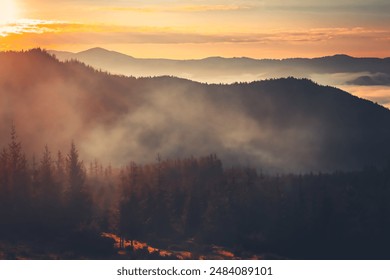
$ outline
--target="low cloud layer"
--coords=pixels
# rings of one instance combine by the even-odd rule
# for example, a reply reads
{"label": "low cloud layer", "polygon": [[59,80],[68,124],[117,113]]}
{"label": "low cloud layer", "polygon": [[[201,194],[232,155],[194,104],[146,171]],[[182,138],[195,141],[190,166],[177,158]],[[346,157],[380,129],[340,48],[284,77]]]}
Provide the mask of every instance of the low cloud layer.
{"label": "low cloud layer", "polygon": [[344,86],[340,86],[340,88],[357,96],[374,102],[380,104],[385,107],[390,108],[390,87],[388,86],[366,86],[346,85],[342,85]]}

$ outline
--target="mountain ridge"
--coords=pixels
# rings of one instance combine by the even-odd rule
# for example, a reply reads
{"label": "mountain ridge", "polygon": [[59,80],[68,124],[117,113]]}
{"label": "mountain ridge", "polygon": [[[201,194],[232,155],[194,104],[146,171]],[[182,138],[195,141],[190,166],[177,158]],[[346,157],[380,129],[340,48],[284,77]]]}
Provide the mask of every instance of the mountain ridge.
{"label": "mountain ridge", "polygon": [[78,54],[94,52],[96,51],[108,53],[116,53],[133,58],[140,59],[145,59],[168,60],[178,61],[199,60],[204,60],[212,58],[225,59],[244,59],[260,61],[278,61],[300,59],[305,60],[309,60],[329,58],[342,58],[363,59],[371,59],[386,60],[390,59],[390,57],[382,57],[384,58],[376,57],[359,57],[346,54],[342,53],[338,53],[331,55],[327,55],[315,57],[300,57],[278,58],[256,58],[244,56],[235,56],[231,57],[215,56],[211,56],[200,58],[183,59],[163,58],[147,58],[135,57],[131,55],[123,53],[116,51],[110,50],[100,47],[93,47],[91,48],[77,52],[66,51],[56,50],[47,50],[47,52],[51,54],[61,53],[74,54],[72,55]]}
{"label": "mountain ridge", "polygon": [[[227,83],[293,76],[300,78],[320,79],[319,76],[331,77],[335,74],[342,74],[346,77],[338,78],[338,82],[345,85],[354,84],[355,80],[362,76],[370,76],[380,74],[390,78],[390,58],[359,58],[342,54],[313,58],[260,59],[245,57],[238,57],[226,58],[217,56],[200,59],[179,60],[162,58],[138,58],[100,48],[95,48],[77,53],[49,51],[62,61],[76,59],[98,69],[102,69],[111,73],[129,76],[155,76],[170,75],[208,83]],[[371,83],[376,83],[374,78]]]}

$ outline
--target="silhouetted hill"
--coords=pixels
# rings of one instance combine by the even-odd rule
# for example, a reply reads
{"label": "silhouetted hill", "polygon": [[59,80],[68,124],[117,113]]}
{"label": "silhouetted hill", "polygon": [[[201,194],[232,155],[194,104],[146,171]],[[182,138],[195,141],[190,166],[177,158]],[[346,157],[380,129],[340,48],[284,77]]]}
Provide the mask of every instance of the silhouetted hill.
{"label": "silhouetted hill", "polygon": [[390,75],[388,74],[378,73],[380,74],[377,74],[369,76],[367,75],[361,76],[351,81],[348,81],[348,84],[357,85],[369,86],[374,85],[381,85],[386,86],[390,85]]}
{"label": "silhouetted hill", "polygon": [[368,76],[382,74],[390,75],[390,59],[370,58],[357,58],[344,55],[338,55],[309,59],[301,58],[281,59],[282,60],[273,59],[229,58],[213,57],[197,60],[144,59],[129,56],[99,48],[94,48],[83,52],[75,53],[51,51],[59,60],[63,61],[71,59],[76,59],[98,69],[102,69],[112,73],[133,76],[152,76],[171,75],[186,78],[203,82],[228,83],[239,81],[250,81],[267,78],[275,78],[291,76],[305,78],[311,78],[316,75],[333,74],[349,74],[337,81],[337,82],[353,84],[355,79],[363,74]]}
{"label": "silhouetted hill", "polygon": [[[172,77],[140,78],[117,76],[97,71],[79,62],[73,61],[62,63],[40,49],[24,52],[14,52],[0,53],[0,96],[3,101],[0,105],[1,133],[0,143],[7,143],[10,121],[14,120],[24,146],[31,153],[41,151],[44,144],[48,143],[52,150],[68,146],[71,139],[75,140],[79,145],[83,158],[89,159],[98,158],[117,165],[133,160],[140,162],[154,161],[157,153],[164,157],[175,157],[194,156],[216,153],[227,164],[249,164],[267,171],[326,171],[339,169],[350,170],[372,165],[384,165],[390,157],[390,111],[369,101],[358,98],[336,88],[320,86],[307,79],[286,78],[247,83],[237,83],[230,85],[209,85]],[[94,49],[99,53],[105,50]],[[340,57],[347,60],[352,58]]]}

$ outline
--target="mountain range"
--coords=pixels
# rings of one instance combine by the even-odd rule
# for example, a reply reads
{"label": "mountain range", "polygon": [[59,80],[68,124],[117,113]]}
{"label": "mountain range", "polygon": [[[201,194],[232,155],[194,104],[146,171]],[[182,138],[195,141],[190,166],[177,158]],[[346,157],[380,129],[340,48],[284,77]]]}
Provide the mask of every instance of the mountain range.
{"label": "mountain range", "polygon": [[[0,144],[4,146],[8,140],[9,124],[13,121],[23,145],[31,156],[41,151],[46,143],[52,149],[67,149],[71,140],[76,142],[83,157],[88,160],[96,158],[120,166],[130,161],[143,162],[154,161],[158,153],[163,158],[173,158],[204,155],[215,153],[228,165],[248,165],[270,172],[297,172],[351,170],[372,166],[386,165],[390,157],[390,110],[331,86],[322,86],[307,79],[288,78],[272,79],[247,83],[219,84],[206,84],[169,76],[136,78],[106,73],[74,60],[62,62],[46,51],[35,49],[23,52],[0,52],[0,122]],[[271,65],[275,63],[315,64],[324,59],[338,63],[343,70],[352,69],[361,71],[375,65],[376,69],[389,70],[382,65],[389,63],[389,59],[361,60],[343,56],[336,56],[317,60],[307,60],[267,61]],[[222,62],[253,65],[258,62],[246,59],[231,59],[212,58],[202,61],[184,61],[182,65],[209,63],[220,66]],[[113,53],[118,63],[137,59]],[[176,63],[163,60],[150,60],[150,64],[163,63]],[[94,59],[93,51],[81,55]],[[107,61],[97,59],[96,63],[111,63],[111,59]],[[318,71],[332,71],[317,66]],[[348,61],[361,62],[354,65]]]}
{"label": "mountain range", "polygon": [[138,77],[142,77],[170,75],[208,83],[229,83],[247,81],[253,81],[261,79],[276,78],[292,76],[300,78],[309,78],[321,83],[330,81],[332,85],[346,84],[365,85],[390,85],[390,58],[358,58],[345,55],[337,55],[310,59],[306,58],[274,59],[254,59],[245,57],[235,58],[211,57],[195,60],[149,59],[137,58],[113,51],[109,51],[102,48],[95,48],[76,53],[60,51],[49,51],[60,60],[64,61],[74,59],[85,63],[97,69],[101,69],[111,73]]}

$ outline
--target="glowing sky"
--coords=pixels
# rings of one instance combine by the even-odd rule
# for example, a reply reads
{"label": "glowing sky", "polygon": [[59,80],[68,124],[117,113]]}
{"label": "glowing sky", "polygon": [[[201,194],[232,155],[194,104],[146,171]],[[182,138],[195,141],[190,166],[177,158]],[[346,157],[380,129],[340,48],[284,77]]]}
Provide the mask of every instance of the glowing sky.
{"label": "glowing sky", "polygon": [[118,51],[138,57],[196,58],[211,56],[243,56],[259,58],[312,57],[343,53],[355,56],[368,56],[385,57],[390,56],[390,0],[333,0],[321,1],[299,0],[241,0],[237,1],[221,0],[170,0],[166,1],[154,0],[145,1],[113,0],[0,0],[0,50],[12,49],[16,50],[37,47],[60,50],[79,51],[97,46]]}

